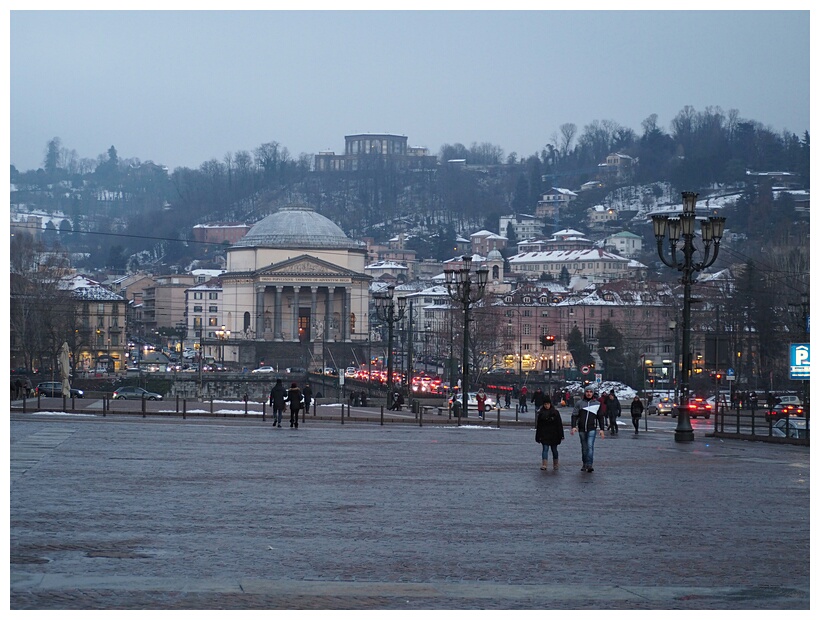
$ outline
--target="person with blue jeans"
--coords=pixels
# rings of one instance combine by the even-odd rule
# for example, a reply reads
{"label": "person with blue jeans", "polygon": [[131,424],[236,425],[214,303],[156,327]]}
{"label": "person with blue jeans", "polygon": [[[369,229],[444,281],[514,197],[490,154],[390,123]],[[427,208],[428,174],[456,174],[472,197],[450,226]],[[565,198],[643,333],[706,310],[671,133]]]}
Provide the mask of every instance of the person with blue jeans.
{"label": "person with blue jeans", "polygon": [[[601,438],[605,437],[606,419],[598,401],[595,399],[591,388],[585,388],[584,395],[575,404],[571,418],[571,434],[578,432],[581,444],[582,458],[582,471],[590,473],[594,471],[593,466],[594,446],[596,430],[598,430]],[[595,413],[588,409],[597,404],[598,408]]]}

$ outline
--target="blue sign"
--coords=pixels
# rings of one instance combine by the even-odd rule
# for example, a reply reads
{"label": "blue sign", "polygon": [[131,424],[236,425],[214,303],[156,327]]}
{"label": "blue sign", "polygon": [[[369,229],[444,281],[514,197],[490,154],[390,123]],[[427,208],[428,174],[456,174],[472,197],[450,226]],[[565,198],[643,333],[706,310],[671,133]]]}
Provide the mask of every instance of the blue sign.
{"label": "blue sign", "polygon": [[794,343],[790,345],[790,379],[797,380],[810,380],[810,343]]}
{"label": "blue sign", "polygon": [[728,368],[726,372],[727,377],[728,376],[732,376],[732,378],[735,374],[735,373],[734,369],[730,368]]}

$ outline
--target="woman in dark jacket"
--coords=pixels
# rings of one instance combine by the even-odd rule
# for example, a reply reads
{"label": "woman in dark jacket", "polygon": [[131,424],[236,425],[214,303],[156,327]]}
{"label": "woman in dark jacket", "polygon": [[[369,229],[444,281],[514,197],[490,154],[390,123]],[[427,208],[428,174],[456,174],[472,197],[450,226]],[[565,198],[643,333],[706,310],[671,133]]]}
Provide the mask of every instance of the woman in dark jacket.
{"label": "woman in dark jacket", "polygon": [[547,470],[547,460],[549,452],[552,451],[553,459],[553,468],[558,469],[558,453],[557,448],[563,439],[564,435],[563,423],[559,412],[552,404],[551,399],[547,398],[537,412],[536,425],[536,442],[542,443],[542,459],[541,470]]}

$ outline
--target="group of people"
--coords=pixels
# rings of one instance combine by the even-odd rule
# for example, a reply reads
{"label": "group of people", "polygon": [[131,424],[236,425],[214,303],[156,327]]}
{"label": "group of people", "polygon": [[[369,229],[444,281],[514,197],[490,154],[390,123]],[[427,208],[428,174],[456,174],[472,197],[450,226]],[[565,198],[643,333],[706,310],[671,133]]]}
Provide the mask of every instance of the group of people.
{"label": "group of people", "polygon": [[[574,402],[570,423],[572,436],[578,433],[581,445],[582,464],[581,471],[588,473],[593,472],[594,446],[596,435],[604,438],[606,429],[613,435],[618,434],[617,419],[621,413],[621,405],[613,389],[599,397],[591,387],[586,387],[581,398]],[[553,404],[549,396],[544,395],[536,413],[536,441],[542,445],[541,460],[541,470],[547,470],[549,456],[552,455],[553,469],[558,469],[559,464],[558,453],[558,446],[564,438],[563,422],[559,411]],[[629,408],[636,435],[639,431],[639,421],[643,414],[644,406],[636,394]]]}
{"label": "group of people", "polygon": [[20,377],[17,377],[11,380],[11,392],[12,400],[17,400],[23,398],[29,398],[32,394],[33,390],[33,386],[30,378],[26,377],[24,379]]}
{"label": "group of people", "polygon": [[282,417],[285,409],[289,404],[290,416],[290,427],[298,429],[298,413],[303,407],[308,410],[312,402],[312,391],[309,384],[305,385],[304,389],[300,389],[295,382],[291,383],[291,387],[286,390],[281,379],[277,379],[270,393],[269,403],[273,410],[273,426],[281,428]]}

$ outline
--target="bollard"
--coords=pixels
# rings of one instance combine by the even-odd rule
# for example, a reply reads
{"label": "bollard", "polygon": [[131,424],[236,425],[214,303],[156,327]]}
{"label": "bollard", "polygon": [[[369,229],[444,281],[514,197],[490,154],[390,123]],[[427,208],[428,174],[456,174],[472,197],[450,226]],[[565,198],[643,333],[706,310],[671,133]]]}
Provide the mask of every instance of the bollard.
{"label": "bollard", "polygon": [[187,403],[186,399],[183,399],[182,403],[183,405],[182,411],[182,415],[183,419],[186,419],[186,415]]}
{"label": "bollard", "polygon": [[23,409],[23,413],[26,413],[26,398],[24,395],[23,399],[23,403],[22,407]]}
{"label": "bollard", "polygon": [[419,426],[420,427],[422,427],[422,407],[418,403],[417,406]]}
{"label": "bollard", "polygon": [[248,414],[248,396],[246,393],[244,396],[244,415],[247,416]]}
{"label": "bollard", "polygon": [[342,403],[341,410],[341,424],[344,425],[344,403]]}
{"label": "bollard", "polygon": [[265,422],[266,408],[266,404],[264,400],[263,399],[262,406],[262,421]]}
{"label": "bollard", "polygon": [[102,407],[103,417],[107,416],[106,415],[106,395],[104,394],[102,398]]}
{"label": "bollard", "polygon": [[175,413],[179,413],[179,396],[177,393],[175,396]]}
{"label": "bollard", "polygon": [[[303,408],[302,409],[302,421],[303,425],[305,423],[307,407]],[[298,418],[298,411],[297,413],[297,420]]]}
{"label": "bollard", "polygon": [[41,396],[38,390],[37,397],[37,410],[40,410],[41,402],[40,400]]}
{"label": "bollard", "polygon": [[213,398],[211,398],[210,401],[210,414],[212,415],[214,414],[213,405]]}
{"label": "bollard", "polygon": [[519,405],[516,405],[515,416],[515,421],[518,422],[519,420],[518,413],[519,415]]}
{"label": "bollard", "polygon": [[146,416],[146,400],[144,396],[143,396],[141,400],[141,404],[142,416],[144,419]]}
{"label": "bollard", "polygon": [[500,430],[501,424],[501,414],[500,416],[501,411],[500,407],[498,408],[497,409],[497,428],[499,428]]}
{"label": "bollard", "polygon": [[67,399],[65,395],[63,395],[62,398],[62,412],[66,412],[66,407]]}
{"label": "bollard", "polygon": [[383,427],[384,423],[384,408],[383,404],[380,408],[380,423]]}
{"label": "bollard", "polygon": [[71,397],[71,408],[72,412],[76,411],[76,406],[75,397],[73,394]]}

